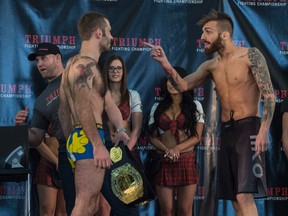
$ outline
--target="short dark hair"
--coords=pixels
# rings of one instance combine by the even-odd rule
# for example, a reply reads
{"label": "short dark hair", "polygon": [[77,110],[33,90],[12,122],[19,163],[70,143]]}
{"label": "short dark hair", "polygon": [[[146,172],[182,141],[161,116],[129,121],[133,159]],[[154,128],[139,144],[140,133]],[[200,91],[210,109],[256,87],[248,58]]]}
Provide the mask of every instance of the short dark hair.
{"label": "short dark hair", "polygon": [[212,21],[216,21],[218,30],[222,32],[224,31],[228,31],[232,37],[234,29],[234,26],[233,21],[229,15],[223,12],[215,11],[217,10],[212,9],[209,13],[209,14],[204,16],[197,24],[202,27],[208,22]]}
{"label": "short dark hair", "polygon": [[100,28],[105,36],[105,28],[107,25],[105,21],[105,19],[108,20],[107,16],[98,12],[88,12],[83,15],[80,18],[77,24],[77,27],[79,35],[82,41],[88,40],[90,39],[93,32],[98,28]]}

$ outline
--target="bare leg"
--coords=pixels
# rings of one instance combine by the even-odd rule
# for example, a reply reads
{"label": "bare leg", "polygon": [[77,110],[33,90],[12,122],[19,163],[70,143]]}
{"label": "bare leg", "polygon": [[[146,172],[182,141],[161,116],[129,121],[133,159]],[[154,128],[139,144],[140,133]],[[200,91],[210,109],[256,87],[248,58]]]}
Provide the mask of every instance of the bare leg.
{"label": "bare leg", "polygon": [[190,185],[179,187],[178,188],[178,193],[177,208],[178,216],[192,216],[194,196],[197,188],[196,189],[197,184],[193,184],[195,185]]}
{"label": "bare leg", "polygon": [[96,214],[96,216],[110,216],[111,207],[108,202],[102,194],[100,192],[99,203],[99,208]]}
{"label": "bare leg", "polygon": [[64,196],[63,190],[61,189],[62,190],[58,190],[57,197],[57,203],[55,216],[64,216],[68,215],[66,213],[66,208]]}
{"label": "bare leg", "polygon": [[238,201],[236,200],[237,201],[232,201],[233,207],[237,216],[243,216],[243,214],[239,205]]}
{"label": "bare leg", "polygon": [[158,200],[160,206],[161,216],[174,216],[175,209],[174,208],[174,189],[173,187],[169,187],[161,186],[156,185],[156,189]]}
{"label": "bare leg", "polygon": [[58,190],[54,188],[46,186],[47,185],[37,185],[37,190],[39,199],[40,211],[40,216],[54,216],[56,207],[57,196],[57,192]]}
{"label": "bare leg", "polygon": [[254,198],[253,194],[244,193],[238,194],[236,198],[238,200],[233,202],[233,206],[236,212],[237,216],[258,216],[258,213]]}
{"label": "bare leg", "polygon": [[104,175],[104,169],[98,168],[96,167],[93,159],[87,159],[81,160],[76,161],[75,176],[76,197],[75,204],[75,208],[74,206],[71,216],[91,216],[95,215],[95,214],[98,209],[97,199],[99,198],[99,195],[103,181]]}

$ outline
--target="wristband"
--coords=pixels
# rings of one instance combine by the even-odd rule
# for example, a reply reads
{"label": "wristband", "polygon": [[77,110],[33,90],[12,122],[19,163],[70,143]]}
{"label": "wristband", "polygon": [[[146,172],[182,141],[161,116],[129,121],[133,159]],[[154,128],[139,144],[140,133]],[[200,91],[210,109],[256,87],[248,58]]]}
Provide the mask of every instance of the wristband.
{"label": "wristband", "polygon": [[123,131],[124,132],[126,132],[126,129],[124,128],[117,128],[116,132],[119,133]]}

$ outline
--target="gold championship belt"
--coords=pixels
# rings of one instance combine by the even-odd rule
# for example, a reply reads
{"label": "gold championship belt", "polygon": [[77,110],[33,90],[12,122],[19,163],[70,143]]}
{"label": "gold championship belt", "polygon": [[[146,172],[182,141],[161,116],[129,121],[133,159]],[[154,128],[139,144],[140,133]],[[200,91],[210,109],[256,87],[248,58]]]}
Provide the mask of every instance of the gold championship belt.
{"label": "gold championship belt", "polygon": [[128,205],[142,205],[148,201],[154,199],[156,194],[152,191],[147,179],[143,171],[133,157],[130,151],[127,146],[125,146],[123,142],[120,142],[118,146],[112,146],[110,149],[110,157],[113,163],[112,167],[106,170],[105,173],[104,182],[107,182],[107,184],[104,183],[101,190],[102,193],[108,202],[121,202]]}
{"label": "gold championship belt", "polygon": [[[111,171],[111,186],[112,190],[116,197],[126,204],[129,204],[141,197],[143,196],[144,192],[143,182],[141,174],[132,165],[128,163],[126,163],[119,166]],[[110,157],[114,164],[122,160],[123,152],[121,148],[122,147],[112,147],[110,151]]]}
{"label": "gold championship belt", "polygon": [[126,163],[126,164],[120,166],[112,171],[111,176],[111,186],[112,190],[116,197],[118,197],[123,203],[128,204],[142,197],[144,193],[143,181],[141,176],[139,172],[130,164]]}

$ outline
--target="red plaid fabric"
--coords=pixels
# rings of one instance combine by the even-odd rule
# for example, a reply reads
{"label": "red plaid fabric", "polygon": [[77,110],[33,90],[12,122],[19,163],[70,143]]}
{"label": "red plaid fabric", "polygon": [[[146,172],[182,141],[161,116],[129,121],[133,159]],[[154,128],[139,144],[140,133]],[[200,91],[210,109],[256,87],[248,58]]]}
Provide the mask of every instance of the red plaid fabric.
{"label": "red plaid fabric", "polygon": [[47,131],[47,134],[51,137],[55,136],[52,125],[50,123]]}
{"label": "red plaid fabric", "polygon": [[164,132],[170,129],[175,136],[176,143],[178,144],[180,143],[179,134],[178,130],[184,130],[185,118],[184,114],[180,113],[177,117],[176,120],[171,119],[166,113],[164,113],[160,115],[159,122],[159,128]]}
{"label": "red plaid fabric", "polygon": [[129,102],[129,100],[127,100],[125,101],[118,106],[118,108],[119,108],[122,115],[123,120],[126,121],[127,121],[130,116],[131,112]]}
{"label": "red plaid fabric", "polygon": [[43,185],[55,188],[58,188],[53,184],[51,174],[53,168],[54,170],[55,165],[50,162],[44,158],[42,156],[39,163],[39,165],[38,163],[36,174],[34,179],[35,183],[36,184]]}
{"label": "red plaid fabric", "polygon": [[161,167],[159,172],[155,175],[154,182],[156,185],[165,186],[181,186],[193,184],[197,184],[199,180],[198,169],[197,162],[196,164],[195,152],[190,152],[192,153],[185,153],[180,155],[180,157],[179,162],[175,163],[171,162],[170,161],[165,159],[161,160]]}

